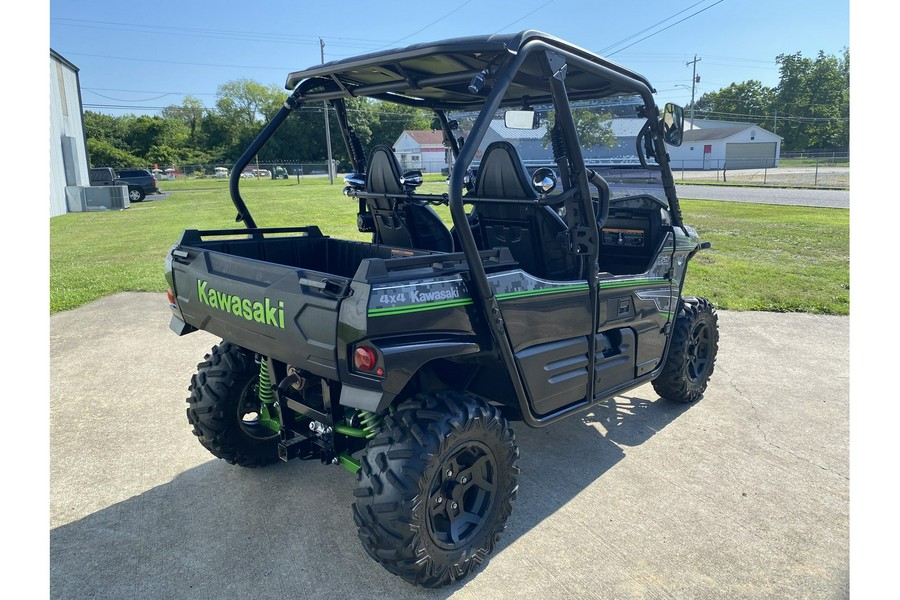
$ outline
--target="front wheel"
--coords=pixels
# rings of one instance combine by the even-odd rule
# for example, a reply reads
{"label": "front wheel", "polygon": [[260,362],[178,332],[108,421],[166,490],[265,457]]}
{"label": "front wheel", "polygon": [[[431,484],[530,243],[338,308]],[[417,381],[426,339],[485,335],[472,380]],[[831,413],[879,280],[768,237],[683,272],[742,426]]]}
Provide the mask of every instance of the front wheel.
{"label": "front wheel", "polygon": [[662,372],[652,383],[655,390],[661,397],[683,403],[692,403],[701,397],[713,372],[717,353],[719,336],[717,315],[711,303],[706,298],[683,297],[681,304],[681,309],[674,323],[669,352]]}
{"label": "front wheel", "polygon": [[199,441],[210,453],[231,463],[246,467],[257,467],[275,462],[278,458],[277,446],[280,434],[268,426],[261,414],[262,410],[258,392],[259,366],[255,361],[253,354],[229,342],[223,342],[212,350],[198,366],[198,371],[192,378],[189,390],[187,417]]}
{"label": "front wheel", "polygon": [[403,403],[385,419],[382,431],[369,444],[362,458],[353,511],[360,539],[367,553],[391,572],[411,583],[427,587],[439,587],[465,577],[482,563],[494,548],[509,516],[518,487],[518,450],[512,429],[496,408],[463,394],[443,392],[431,395],[420,395]]}

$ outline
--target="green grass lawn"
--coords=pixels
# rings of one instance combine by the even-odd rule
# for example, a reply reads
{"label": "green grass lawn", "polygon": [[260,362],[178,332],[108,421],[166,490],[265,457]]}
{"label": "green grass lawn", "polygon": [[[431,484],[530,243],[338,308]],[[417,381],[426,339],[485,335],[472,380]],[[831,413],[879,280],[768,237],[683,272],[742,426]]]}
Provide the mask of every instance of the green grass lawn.
{"label": "green grass lawn", "polygon": [[[682,200],[684,217],[713,248],[697,255],[689,267],[685,293],[707,296],[718,308],[736,310],[796,311],[842,315],[849,314],[849,210],[839,210],[707,201]],[[126,210],[61,215],[50,220],[50,312],[72,309],[112,293],[124,291],[166,291],[163,270],[165,255],[184,229],[243,228],[234,219],[236,212],[229,198],[227,180],[204,179],[159,182],[163,192],[173,192],[169,198],[133,204]],[[341,195],[342,179],[329,186],[327,178],[307,177],[301,180],[242,180],[241,192],[259,227],[271,227],[316,224],[329,236],[360,240],[371,239],[356,230],[357,201]],[[434,175],[426,185],[428,193],[443,193],[447,186]],[[445,206],[437,211],[449,221]]]}

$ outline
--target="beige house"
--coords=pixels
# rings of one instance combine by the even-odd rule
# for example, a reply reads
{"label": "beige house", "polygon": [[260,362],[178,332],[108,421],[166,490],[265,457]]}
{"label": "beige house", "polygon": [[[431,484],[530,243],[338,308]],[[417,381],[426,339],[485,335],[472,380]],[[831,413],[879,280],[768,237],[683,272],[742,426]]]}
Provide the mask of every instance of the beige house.
{"label": "beige house", "polygon": [[420,170],[424,173],[438,173],[449,167],[448,151],[443,144],[443,135],[441,131],[433,130],[404,130],[394,144],[394,151],[402,170]]}

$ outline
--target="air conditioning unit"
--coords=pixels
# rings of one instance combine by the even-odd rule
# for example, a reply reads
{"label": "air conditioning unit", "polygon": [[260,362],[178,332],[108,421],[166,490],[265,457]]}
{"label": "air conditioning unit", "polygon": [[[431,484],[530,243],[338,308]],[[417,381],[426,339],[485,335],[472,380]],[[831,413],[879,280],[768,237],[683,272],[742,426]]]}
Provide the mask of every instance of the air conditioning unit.
{"label": "air conditioning unit", "polygon": [[127,186],[121,185],[117,186],[66,186],[66,195],[68,212],[82,212],[112,210],[122,210],[130,207],[130,203]]}

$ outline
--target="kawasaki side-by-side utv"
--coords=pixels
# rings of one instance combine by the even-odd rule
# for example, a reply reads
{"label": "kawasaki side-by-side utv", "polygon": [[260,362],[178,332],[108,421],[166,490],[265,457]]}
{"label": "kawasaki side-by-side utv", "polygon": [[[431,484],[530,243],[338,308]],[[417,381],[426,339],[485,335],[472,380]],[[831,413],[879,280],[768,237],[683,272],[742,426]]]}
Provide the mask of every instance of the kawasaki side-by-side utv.
{"label": "kawasaki side-by-side utv", "polygon": [[[351,511],[365,551],[388,570],[413,583],[434,588],[467,576],[492,552],[509,516],[517,489],[519,453],[510,420],[540,428],[649,382],[662,398],[692,403],[703,394],[713,370],[718,344],[717,315],[708,300],[681,295],[688,261],[707,245],[683,222],[665,146],[681,144],[683,113],[678,106],[656,107],[652,85],[637,73],[544,33],[529,31],[518,34],[460,38],[365,55],[290,73],[287,101],[233,168],[229,186],[240,229],[184,232],[165,260],[173,329],[179,336],[200,329],[223,338],[199,366],[190,383],[187,418],[201,444],[217,457],[248,468],[301,457],[341,465],[358,474]],[[372,242],[337,239],[322,233],[329,223],[273,228],[257,226],[239,190],[241,172],[290,114],[307,103],[321,108],[323,100],[334,110],[353,168],[342,190],[358,208],[357,226]],[[423,152],[394,151],[386,139],[364,144],[354,129],[358,103],[377,101],[428,109],[443,137],[450,178],[423,184]],[[448,205],[450,226],[434,210]]]}

